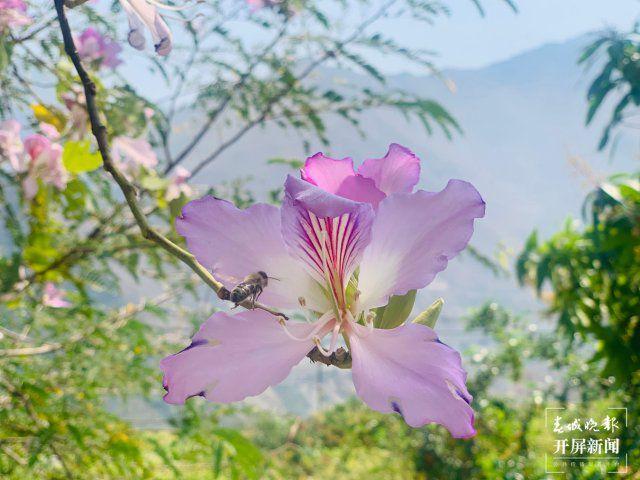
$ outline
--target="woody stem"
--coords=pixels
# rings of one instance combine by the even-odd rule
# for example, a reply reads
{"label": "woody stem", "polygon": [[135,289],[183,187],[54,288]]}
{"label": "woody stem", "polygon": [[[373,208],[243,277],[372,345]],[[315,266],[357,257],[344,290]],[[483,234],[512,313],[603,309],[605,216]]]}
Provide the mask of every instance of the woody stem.
{"label": "woody stem", "polygon": [[[122,192],[129,208],[140,230],[143,237],[153,242],[165,250],[169,254],[178,259],[194,272],[223,300],[229,300],[229,291],[206,268],[201,265],[191,253],[177,245],[150,225],[147,218],[139,204],[135,187],[123,174],[114,163],[111,153],[107,129],[101,120],[96,100],[97,92],[96,86],[82,64],[74,42],[72,32],[66,16],[64,4],[65,0],[54,0],[55,7],[63,38],[65,52],[72,62],[83,86],[86,102],[86,107],[90,122],[92,132],[96,140],[103,163],[104,169],[112,176]],[[351,363],[350,355],[342,349],[338,350],[321,362],[327,365],[334,365],[340,368],[350,368]],[[258,303],[253,305],[247,300],[239,305],[248,309],[253,308],[261,309],[281,318],[288,319],[284,314]],[[312,361],[318,361],[315,356],[316,348],[307,355]],[[70,4],[76,0],[67,0]]]}

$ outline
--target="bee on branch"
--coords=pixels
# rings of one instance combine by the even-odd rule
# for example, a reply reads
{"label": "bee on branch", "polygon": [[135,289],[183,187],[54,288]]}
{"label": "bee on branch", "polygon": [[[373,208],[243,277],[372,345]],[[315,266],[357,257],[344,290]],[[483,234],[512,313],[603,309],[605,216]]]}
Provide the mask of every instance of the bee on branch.
{"label": "bee on branch", "polygon": [[233,302],[234,302],[236,307],[240,304],[247,300],[251,303],[251,308],[255,308],[256,303],[259,297],[267,286],[269,279],[278,280],[278,278],[270,277],[263,271],[259,271],[246,276],[241,283],[237,284],[229,293],[228,299]]}

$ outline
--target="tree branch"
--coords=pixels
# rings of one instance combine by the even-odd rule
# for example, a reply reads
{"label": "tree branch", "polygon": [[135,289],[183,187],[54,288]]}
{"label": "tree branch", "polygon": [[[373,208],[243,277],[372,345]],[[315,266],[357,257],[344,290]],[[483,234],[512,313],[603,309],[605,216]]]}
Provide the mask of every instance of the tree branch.
{"label": "tree branch", "polygon": [[[55,0],[55,7],[63,38],[65,52],[69,56],[82,83],[86,99],[86,106],[89,117],[92,132],[97,142],[104,168],[114,179],[120,188],[141,232],[142,236],[158,245],[171,255],[180,260],[194,272],[212,289],[217,293],[219,298],[227,301],[229,293],[222,283],[215,279],[211,273],[199,263],[191,253],[179,246],[150,226],[147,219],[138,202],[135,188],[131,183],[116,166],[111,155],[107,130],[101,120],[96,102],[97,91],[96,86],[83,66],[75,46],[72,33],[64,9],[64,0]],[[287,318],[285,315],[260,304],[253,305],[247,301],[240,305],[246,308],[252,307],[264,310],[275,315]]]}
{"label": "tree branch", "polygon": [[[106,127],[101,122],[96,103],[96,86],[84,68],[75,47],[69,24],[64,11],[64,0],[54,0],[59,22],[63,36],[65,51],[72,61],[81,80],[85,93],[86,103],[93,134],[96,139],[103,162],[105,170],[111,174],[123,193],[130,209],[139,227],[143,237],[157,244],[170,254],[183,262],[192,270],[224,300],[228,300],[229,292],[210,272],[197,262],[194,256],[165,237],[150,226],[144,213],[138,203],[135,189],[115,165],[111,156]],[[307,355],[312,361],[344,368],[351,368],[351,357],[350,353],[340,348],[329,357],[325,357],[315,348]],[[287,319],[286,315],[259,304],[253,305],[247,301],[240,304],[246,308],[259,308],[279,317]],[[394,2],[388,2],[377,14],[381,15]],[[314,67],[310,66],[305,70],[310,72]],[[358,32],[365,27],[361,26]]]}
{"label": "tree branch", "polygon": [[242,88],[250,77],[256,67],[261,63],[264,58],[277,44],[284,36],[289,22],[285,22],[281,29],[271,42],[267,45],[252,63],[248,66],[247,70],[233,86],[217,107],[213,111],[209,113],[207,120],[189,143],[177,156],[174,160],[168,163],[163,173],[167,174],[176,166],[182,162],[187,156],[199,143],[204,137],[219,116],[225,109],[233,97],[234,93]]}
{"label": "tree branch", "polygon": [[316,346],[312,351],[307,354],[307,357],[314,363],[320,363],[328,366],[332,365],[342,369],[350,369],[352,365],[352,360],[350,352],[341,347],[338,349],[328,357],[324,356]]}

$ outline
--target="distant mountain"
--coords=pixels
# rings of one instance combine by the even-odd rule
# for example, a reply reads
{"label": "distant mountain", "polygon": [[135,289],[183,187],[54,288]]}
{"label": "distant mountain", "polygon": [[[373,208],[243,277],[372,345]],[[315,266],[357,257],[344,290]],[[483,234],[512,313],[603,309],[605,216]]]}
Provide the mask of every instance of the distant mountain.
{"label": "distant mountain", "polygon": [[[449,141],[441,135],[428,136],[418,123],[407,123],[399,114],[383,108],[364,113],[362,124],[368,138],[361,138],[341,120],[332,119],[327,133],[333,144],[329,153],[339,157],[352,156],[358,162],[367,157],[382,156],[391,141],[411,147],[423,160],[421,188],[440,190],[451,177],[472,181],[488,203],[486,218],[478,222],[472,243],[484,252],[493,253],[499,244],[517,252],[530,232],[536,228],[545,236],[558,229],[568,216],[579,218],[582,201],[590,186],[568,161],[569,157],[580,157],[600,176],[630,168],[631,156],[620,155],[613,161],[595,149],[603,125],[598,122],[587,130],[584,125],[586,108],[585,93],[589,78],[575,62],[589,38],[584,36],[564,43],[545,45],[502,62],[474,70],[454,70],[443,72],[456,84],[456,94],[451,94],[437,78],[401,75],[391,78],[390,83],[435,99],[445,105],[463,127],[464,134]],[[464,254],[452,263],[418,298],[416,309],[422,309],[438,296],[446,297],[445,309],[437,327],[442,339],[455,347],[462,348],[479,339],[462,331],[460,317],[486,300],[493,299],[521,312],[536,312],[540,307],[530,292],[518,288],[513,278],[498,278]],[[281,185],[286,169],[265,164],[272,157],[303,158],[304,154],[295,134],[266,127],[252,132],[241,142],[230,149],[197,180],[209,184],[250,174],[255,178],[251,184],[258,193]],[[250,401],[262,406],[300,413],[309,412],[318,406],[317,379],[318,371],[305,361],[285,383]],[[336,401],[352,392],[349,372],[323,369],[323,402]],[[362,85],[369,80],[357,74],[324,70],[317,75],[315,81],[340,80]],[[195,158],[213,150],[225,137],[216,131],[206,139]],[[183,128],[191,128],[198,119],[187,119]]]}

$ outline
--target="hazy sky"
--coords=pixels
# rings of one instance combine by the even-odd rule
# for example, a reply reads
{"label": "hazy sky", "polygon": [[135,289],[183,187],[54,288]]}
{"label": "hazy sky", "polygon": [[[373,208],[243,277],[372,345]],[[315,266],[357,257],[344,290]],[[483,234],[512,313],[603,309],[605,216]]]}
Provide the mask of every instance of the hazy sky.
{"label": "hazy sky", "polygon": [[[500,0],[483,0],[487,17],[481,18],[470,0],[451,0],[447,3],[452,7],[452,17],[441,17],[433,27],[416,29],[408,22],[404,24],[396,20],[387,22],[398,38],[414,44],[424,45],[438,52],[440,59],[437,63],[441,67],[471,68],[485,65],[508,58],[523,51],[551,42],[563,41],[584,33],[609,27],[615,27],[626,30],[631,28],[635,20],[640,19],[640,0],[516,0],[520,12],[516,14]],[[406,69],[400,64],[395,65],[390,62],[387,67],[391,72]]]}
{"label": "hazy sky", "polygon": [[[432,50],[439,54],[433,61],[439,69],[454,68],[473,69],[500,61],[550,42],[562,42],[580,35],[609,27],[628,31],[640,16],[640,0],[515,0],[519,10],[516,14],[503,0],[481,0],[486,12],[485,17],[481,17],[471,0],[445,0],[451,11],[451,16],[437,17],[433,26],[406,20],[391,19],[379,21],[368,32],[381,31],[392,35],[402,44]],[[128,60],[137,54],[125,44],[124,56],[128,59],[121,68],[136,85],[138,79],[152,97],[165,98],[167,91],[162,81],[154,87],[149,86],[147,69],[144,63]],[[378,68],[388,74],[405,72],[425,74],[425,69],[385,55],[384,59],[372,59]],[[353,16],[342,19],[343,27],[358,21],[358,7],[356,6]],[[242,33],[250,39],[255,36],[258,41],[266,41],[260,33],[246,30]],[[122,14],[121,19],[121,40],[126,37],[126,23]],[[181,36],[181,30],[175,22],[170,22],[177,37]],[[246,28],[246,22],[239,27]]]}

